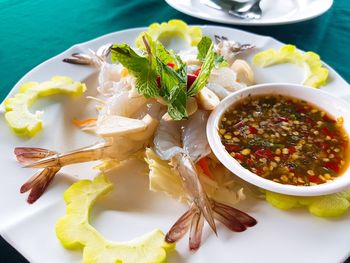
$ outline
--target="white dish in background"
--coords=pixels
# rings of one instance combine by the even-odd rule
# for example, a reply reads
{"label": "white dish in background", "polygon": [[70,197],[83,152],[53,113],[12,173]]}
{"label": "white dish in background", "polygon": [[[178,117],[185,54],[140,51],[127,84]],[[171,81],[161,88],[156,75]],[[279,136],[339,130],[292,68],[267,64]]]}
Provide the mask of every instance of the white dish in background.
{"label": "white dish in background", "polygon": [[[90,178],[96,174],[91,163],[67,167],[55,180],[46,193],[33,205],[28,205],[26,201],[27,195],[18,193],[20,186],[34,173],[36,169],[23,169],[15,160],[12,149],[16,146],[31,146],[66,151],[94,143],[97,138],[75,128],[71,123],[72,118],[84,118],[95,114],[94,104],[83,97],[74,99],[58,96],[39,100],[33,107],[44,111],[44,130],[32,139],[24,140],[14,135],[5,122],[3,113],[0,117],[0,160],[1,166],[0,181],[0,234],[32,263],[61,263],[82,262],[82,251],[65,250],[60,244],[55,235],[55,223],[66,212],[62,194],[77,177]],[[178,243],[176,252],[170,253],[168,262],[201,262],[261,262],[261,261],[290,263],[317,262],[321,263],[342,262],[350,255],[350,237],[347,233],[350,226],[350,213],[334,220],[317,218],[309,214],[306,209],[296,209],[292,211],[282,211],[272,207],[265,201],[250,198],[235,206],[250,214],[258,220],[258,224],[242,233],[232,233],[218,223],[218,238],[205,225],[203,243],[199,251],[192,253],[187,250],[188,242],[187,237]],[[115,183],[115,190],[107,195],[96,203],[92,212],[92,224],[107,238],[114,241],[126,241],[148,232],[156,228],[161,228],[165,233],[184,211],[187,207],[161,193],[153,193],[149,191],[145,165],[139,164],[120,168],[111,180]],[[23,82],[48,80],[54,75],[67,75],[79,81],[85,81],[90,88],[85,95],[95,95],[97,73],[95,68],[66,64],[61,60],[75,52],[86,52],[90,49],[95,50],[103,44],[111,42],[122,42],[133,44],[135,38],[143,29],[132,29],[114,33],[74,46],[63,53],[43,63],[25,75],[8,95],[13,96]],[[213,26],[202,26],[203,34],[213,37],[216,33],[243,43],[253,43],[257,48],[246,57],[250,63],[254,53],[269,48],[279,48],[282,44],[274,39],[229,28]],[[303,71],[294,65],[284,64],[263,69],[253,67],[258,83],[275,82],[285,82],[300,83],[303,79]],[[345,81],[330,67],[330,82],[323,90],[350,101],[350,89]]]}
{"label": "white dish in background", "polygon": [[243,25],[253,25],[255,26],[287,24],[299,22],[314,18],[323,14],[332,6],[333,0],[277,0],[262,0],[260,4],[262,11],[262,15],[261,19],[255,20],[244,20],[236,18],[228,14],[227,10],[218,10],[205,4],[211,0],[165,0],[168,4],[177,10],[188,15],[198,18],[210,21],[228,24]]}
{"label": "white dish in background", "polygon": [[211,114],[207,124],[207,131],[208,141],[213,152],[222,164],[239,177],[248,182],[264,189],[288,195],[303,196],[319,196],[339,192],[350,187],[350,167],[347,167],[343,174],[337,178],[333,182],[312,186],[299,186],[277,183],[259,176],[246,169],[227,152],[222,142],[218,133],[220,120],[223,114],[233,105],[239,101],[249,96],[263,95],[270,94],[279,95],[296,98],[307,102],[325,111],[335,119],[339,118],[343,118],[344,122],[343,126],[347,134],[350,134],[350,105],[343,100],[320,90],[299,85],[282,83],[271,83],[269,84],[262,84],[253,86],[236,92],[222,100]]}

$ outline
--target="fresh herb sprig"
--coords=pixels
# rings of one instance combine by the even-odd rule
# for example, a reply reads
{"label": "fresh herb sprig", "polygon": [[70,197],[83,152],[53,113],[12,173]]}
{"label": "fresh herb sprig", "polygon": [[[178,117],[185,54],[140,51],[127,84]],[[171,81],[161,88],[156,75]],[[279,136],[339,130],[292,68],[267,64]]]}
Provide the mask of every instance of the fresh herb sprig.
{"label": "fresh herb sprig", "polygon": [[168,107],[168,113],[173,120],[180,120],[188,116],[186,108],[187,97],[194,96],[204,87],[208,80],[214,64],[215,55],[213,51],[213,45],[212,41],[208,48],[203,45],[200,52],[203,57],[203,64],[200,73],[190,87],[188,87],[187,76],[187,67],[180,57],[170,50],[168,50],[158,41],[153,41],[149,35],[144,34],[143,39],[144,47],[144,54],[139,54],[126,44],[115,44],[112,48],[112,62],[119,62],[130,71],[136,79],[136,88],[139,93],[147,98],[155,98],[160,97],[164,100]]}

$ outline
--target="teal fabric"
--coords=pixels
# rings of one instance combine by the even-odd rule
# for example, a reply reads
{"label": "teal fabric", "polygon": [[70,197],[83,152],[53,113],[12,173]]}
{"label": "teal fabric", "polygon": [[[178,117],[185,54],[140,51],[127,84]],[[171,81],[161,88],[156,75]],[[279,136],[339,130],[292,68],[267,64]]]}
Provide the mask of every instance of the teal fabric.
{"label": "teal fabric", "polygon": [[[118,0],[61,0],[57,1],[39,0],[0,0],[0,100],[1,102],[18,80],[27,72],[37,65],[67,49],[74,44],[86,41],[108,33],[128,28],[146,26],[153,22],[160,22],[175,18],[181,19],[191,24],[213,24],[213,23],[193,18],[176,11],[161,0],[136,0],[132,1]],[[297,45],[301,49],[314,51],[321,55],[322,59],[332,67],[349,82],[350,78],[349,64],[350,56],[349,48],[350,44],[350,0],[335,0],[331,10],[322,16],[312,20],[296,24],[277,26],[256,27],[230,26],[252,32],[272,36],[283,42]],[[0,245],[0,254],[9,258],[1,262],[20,262],[25,260],[21,257],[2,241]]]}
{"label": "teal fabric", "polygon": [[[146,26],[155,21],[160,22],[179,17],[189,23],[202,24],[214,24],[190,17],[175,10],[160,0],[133,1],[115,0],[76,0],[72,1],[62,0],[58,1],[36,0],[0,0],[0,102],[4,98],[18,80],[27,72],[38,64],[67,49],[74,44],[92,39],[105,34],[123,29],[142,26]],[[349,82],[350,78],[350,73],[348,69],[350,57],[349,47],[350,43],[350,2],[346,0],[335,0],[332,9],[322,16],[312,20],[296,24],[279,26],[253,27],[243,27],[233,26],[252,32],[272,36],[283,42],[295,44],[301,49],[314,51],[321,55],[322,59],[337,71]]]}

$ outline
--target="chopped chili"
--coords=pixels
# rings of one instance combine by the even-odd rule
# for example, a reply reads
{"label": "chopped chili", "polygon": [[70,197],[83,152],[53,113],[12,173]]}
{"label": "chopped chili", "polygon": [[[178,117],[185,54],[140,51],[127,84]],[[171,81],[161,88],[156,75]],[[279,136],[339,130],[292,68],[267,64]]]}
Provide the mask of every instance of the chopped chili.
{"label": "chopped chili", "polygon": [[190,88],[192,84],[193,84],[197,77],[197,75],[192,74],[188,73],[187,76],[187,88]]}

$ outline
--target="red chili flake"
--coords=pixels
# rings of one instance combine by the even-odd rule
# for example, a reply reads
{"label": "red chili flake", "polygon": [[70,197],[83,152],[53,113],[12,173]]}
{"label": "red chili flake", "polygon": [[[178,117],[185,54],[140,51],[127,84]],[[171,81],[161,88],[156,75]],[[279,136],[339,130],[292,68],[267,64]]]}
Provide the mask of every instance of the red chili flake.
{"label": "red chili flake", "polygon": [[266,149],[265,151],[265,155],[266,155],[268,159],[273,159],[274,155],[272,151],[270,149]]}
{"label": "red chili flake", "polygon": [[254,165],[254,161],[252,159],[248,159],[246,162],[247,165],[251,167]]}
{"label": "red chili flake", "polygon": [[288,148],[289,154],[292,154],[296,152],[296,148],[293,146],[292,146]]}
{"label": "red chili flake", "polygon": [[235,152],[240,150],[240,146],[236,144],[225,144],[225,149],[229,152]]}
{"label": "red chili flake", "polygon": [[174,68],[175,64],[170,62],[171,63],[167,63],[167,66],[171,68]]}
{"label": "red chili flake", "polygon": [[312,175],[314,176],[309,176],[308,179],[310,182],[320,184],[318,183],[322,183],[322,180],[317,176],[316,176]]}
{"label": "red chili flake", "polygon": [[315,123],[315,121],[311,118],[307,116],[305,118],[305,122],[309,124],[314,125]]}
{"label": "red chili flake", "polygon": [[256,151],[255,152],[254,154],[259,158],[267,158],[271,160],[272,158],[273,160],[274,155],[272,151],[269,149],[260,149]]}
{"label": "red chili flake", "polygon": [[255,151],[254,152],[259,150],[262,148],[260,146],[254,145],[251,147],[251,150]]}
{"label": "red chili flake", "polygon": [[327,115],[324,115],[323,118],[324,121],[332,123],[336,123],[336,120],[332,119]]}
{"label": "red chili flake", "polygon": [[256,174],[260,176],[264,174],[264,172],[262,168],[257,168],[256,170]]}
{"label": "red chili flake", "polygon": [[160,76],[157,76],[156,80],[158,88],[162,87],[161,86],[161,80]]}
{"label": "red chili flake", "polygon": [[190,88],[194,81],[196,80],[197,76],[193,74],[187,74],[187,88]]}
{"label": "red chili flake", "polygon": [[288,122],[288,118],[284,117],[279,117],[281,116],[277,117],[273,120],[276,122]]}
{"label": "red chili flake", "polygon": [[323,127],[321,130],[321,132],[328,136],[331,136],[329,137],[334,138],[335,134],[335,133],[330,131],[327,127]]}
{"label": "red chili flake", "polygon": [[339,164],[338,162],[327,162],[323,164],[324,167],[328,169],[330,169],[337,173],[339,173],[340,169]]}
{"label": "red chili flake", "polygon": [[258,149],[260,150],[256,150],[254,154],[258,157],[261,158],[265,157],[264,152],[266,151],[263,149]]}
{"label": "red chili flake", "polygon": [[299,113],[306,113],[306,109],[303,108],[305,107],[296,107],[296,111]]}
{"label": "red chili flake", "polygon": [[239,128],[243,127],[245,123],[244,120],[242,120],[232,126],[235,128]]}
{"label": "red chili flake", "polygon": [[197,76],[198,76],[201,70],[201,67],[200,67],[194,71],[193,74]]}
{"label": "red chili flake", "polygon": [[256,134],[257,133],[257,129],[254,127],[252,126],[251,125],[248,129],[251,134]]}
{"label": "red chili flake", "polygon": [[241,161],[244,159],[244,155],[243,155],[239,153],[235,153],[234,158],[238,160],[242,160]]}
{"label": "red chili flake", "polygon": [[326,143],[322,142],[324,143],[320,143],[319,146],[322,150],[327,150],[328,149],[330,145]]}

